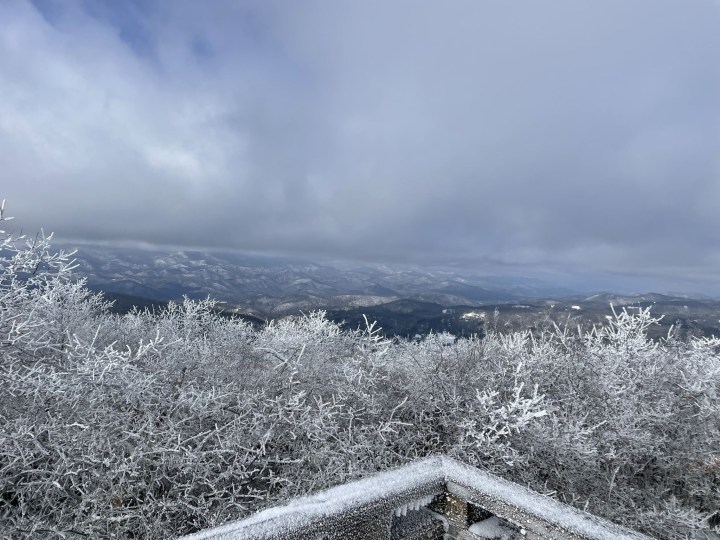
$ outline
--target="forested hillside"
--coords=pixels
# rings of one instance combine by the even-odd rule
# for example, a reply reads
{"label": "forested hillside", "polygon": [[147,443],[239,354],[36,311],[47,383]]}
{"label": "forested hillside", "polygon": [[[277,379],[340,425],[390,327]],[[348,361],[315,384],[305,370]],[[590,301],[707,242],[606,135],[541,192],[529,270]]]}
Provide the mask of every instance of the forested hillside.
{"label": "forested hillside", "polygon": [[165,311],[111,314],[106,303],[73,278],[69,255],[53,252],[46,238],[29,241],[4,238],[1,254],[0,301],[0,529],[11,538],[169,538],[244,516],[268,505],[440,451],[597,514],[661,538],[702,538],[718,529],[720,502],[720,338],[648,340],[645,333],[657,314],[619,311],[606,325],[584,333],[558,327],[541,332],[490,333],[482,339],[433,334],[419,340],[386,340],[370,322],[363,331],[343,331],[319,313],[276,321],[256,330],[242,320],[216,316],[211,301],[171,303]]}

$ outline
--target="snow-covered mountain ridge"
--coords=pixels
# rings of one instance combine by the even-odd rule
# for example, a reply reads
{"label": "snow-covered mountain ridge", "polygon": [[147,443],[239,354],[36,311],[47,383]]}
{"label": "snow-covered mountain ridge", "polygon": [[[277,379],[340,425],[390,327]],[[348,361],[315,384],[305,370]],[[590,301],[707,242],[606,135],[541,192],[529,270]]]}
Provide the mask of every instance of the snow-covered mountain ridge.
{"label": "snow-covered mountain ridge", "polygon": [[446,306],[465,304],[478,305],[516,301],[523,299],[572,294],[571,290],[561,289],[534,279],[488,277],[460,271],[411,267],[390,267],[386,265],[354,265],[330,262],[319,263],[226,252],[177,251],[147,250],[85,245],[76,254],[78,275],[86,278],[90,288],[158,300],[172,300],[187,295],[193,298],[211,297],[245,310],[275,314],[303,309],[372,306],[404,298],[437,303]]}

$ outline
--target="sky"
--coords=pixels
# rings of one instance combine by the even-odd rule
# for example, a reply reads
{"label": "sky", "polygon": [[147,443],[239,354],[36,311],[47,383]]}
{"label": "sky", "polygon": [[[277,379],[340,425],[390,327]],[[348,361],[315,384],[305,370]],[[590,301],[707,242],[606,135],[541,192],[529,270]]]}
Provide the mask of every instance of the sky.
{"label": "sky", "polygon": [[720,0],[518,0],[513,2],[482,0],[246,0],[125,0],[0,0],[0,193],[17,228],[54,231],[58,239],[238,249],[322,258],[453,266],[490,272],[544,275],[600,288],[685,290],[720,295]]}

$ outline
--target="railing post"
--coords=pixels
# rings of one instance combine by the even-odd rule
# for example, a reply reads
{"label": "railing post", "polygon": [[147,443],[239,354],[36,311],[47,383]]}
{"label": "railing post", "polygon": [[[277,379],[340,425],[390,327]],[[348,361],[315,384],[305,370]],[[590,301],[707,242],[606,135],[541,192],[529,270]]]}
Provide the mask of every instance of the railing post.
{"label": "railing post", "polygon": [[468,506],[466,501],[456,496],[446,492],[443,496],[437,498],[431,510],[435,511],[444,516],[448,524],[448,528],[446,533],[448,538],[458,539],[463,531],[467,530],[468,522]]}

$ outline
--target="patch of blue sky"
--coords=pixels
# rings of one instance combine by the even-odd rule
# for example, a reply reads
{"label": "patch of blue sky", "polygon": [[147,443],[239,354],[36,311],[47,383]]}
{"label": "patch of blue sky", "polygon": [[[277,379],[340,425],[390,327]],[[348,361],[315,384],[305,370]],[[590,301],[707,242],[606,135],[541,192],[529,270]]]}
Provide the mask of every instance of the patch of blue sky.
{"label": "patch of blue sky", "polygon": [[62,4],[56,0],[31,0],[31,3],[38,12],[40,13],[47,23],[56,28],[61,19],[64,9]]}
{"label": "patch of blue sky", "polygon": [[83,0],[81,5],[85,14],[114,29],[120,39],[138,57],[149,60],[156,60],[155,46],[152,29],[150,25],[155,9],[155,2],[144,0],[125,0],[121,1],[111,0]]}

